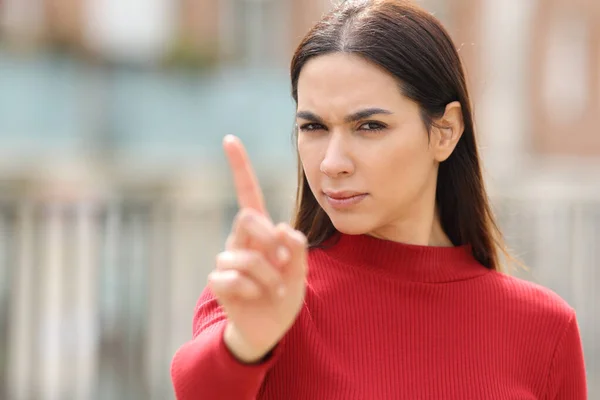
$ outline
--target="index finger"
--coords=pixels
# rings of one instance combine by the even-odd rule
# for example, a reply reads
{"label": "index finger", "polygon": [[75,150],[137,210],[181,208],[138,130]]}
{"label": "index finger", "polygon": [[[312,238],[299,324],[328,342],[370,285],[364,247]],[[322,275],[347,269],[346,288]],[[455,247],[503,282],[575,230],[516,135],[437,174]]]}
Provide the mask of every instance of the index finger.
{"label": "index finger", "polygon": [[260,188],[255,174],[245,149],[241,141],[236,137],[232,135],[226,135],[223,141],[223,144],[233,176],[238,202],[240,208],[250,208],[255,210],[266,216],[267,214],[263,194]]}

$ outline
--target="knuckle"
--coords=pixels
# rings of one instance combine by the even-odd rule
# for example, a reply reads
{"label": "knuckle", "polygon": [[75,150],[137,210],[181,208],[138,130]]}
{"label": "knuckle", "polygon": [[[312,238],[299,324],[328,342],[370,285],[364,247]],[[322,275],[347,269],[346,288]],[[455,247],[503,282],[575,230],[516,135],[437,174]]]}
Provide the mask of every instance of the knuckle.
{"label": "knuckle", "polygon": [[248,214],[246,210],[244,209],[243,209],[239,211],[235,216],[233,223],[234,226],[238,226],[242,224],[244,221],[248,219]]}
{"label": "knuckle", "polygon": [[253,251],[248,253],[247,260],[247,265],[250,267],[256,267],[260,266],[263,262],[263,258],[260,253],[256,252],[257,251]]}
{"label": "knuckle", "polygon": [[217,254],[216,259],[216,269],[218,270],[227,267],[229,255],[229,251],[225,251]]}
{"label": "knuckle", "polygon": [[239,213],[240,213],[242,219],[245,220],[252,220],[252,219],[260,216],[260,214],[255,210],[251,208],[246,207],[242,209],[241,209]]}
{"label": "knuckle", "polygon": [[247,254],[243,251],[225,251],[217,254],[216,262],[217,270],[236,270],[243,271],[247,269],[248,265],[248,258]]}
{"label": "knuckle", "polygon": [[242,225],[247,224],[252,221],[256,214],[253,209],[247,208],[242,208],[236,215],[234,221],[234,225]]}

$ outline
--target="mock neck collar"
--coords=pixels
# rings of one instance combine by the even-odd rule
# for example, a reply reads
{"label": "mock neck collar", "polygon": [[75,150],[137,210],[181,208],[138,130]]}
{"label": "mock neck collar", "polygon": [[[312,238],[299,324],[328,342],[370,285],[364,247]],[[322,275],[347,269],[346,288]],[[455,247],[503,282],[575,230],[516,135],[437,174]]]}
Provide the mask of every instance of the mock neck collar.
{"label": "mock neck collar", "polygon": [[381,239],[366,235],[350,235],[337,233],[327,241],[324,251],[331,257],[344,263],[376,272],[381,272],[391,277],[408,281],[430,283],[438,283],[458,281],[473,278],[491,271],[479,264],[472,254],[471,245],[464,245],[452,247],[443,247],[408,244]]}

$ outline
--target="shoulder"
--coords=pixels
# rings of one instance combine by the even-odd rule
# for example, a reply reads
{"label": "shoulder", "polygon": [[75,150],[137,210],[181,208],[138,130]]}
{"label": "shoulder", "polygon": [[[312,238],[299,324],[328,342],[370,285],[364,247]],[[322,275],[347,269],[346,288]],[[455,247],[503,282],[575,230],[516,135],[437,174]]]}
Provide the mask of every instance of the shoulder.
{"label": "shoulder", "polygon": [[489,293],[490,297],[494,299],[498,302],[497,306],[512,312],[525,318],[532,318],[537,321],[543,321],[554,326],[566,326],[575,316],[575,312],[568,302],[552,290],[539,284],[499,272],[493,271],[486,275],[485,279],[481,280],[483,290]]}
{"label": "shoulder", "polygon": [[524,375],[537,372],[541,373],[539,381],[543,383],[544,398],[585,398],[586,386],[585,365],[581,338],[575,310],[561,297],[550,289],[535,283],[496,272],[490,272],[489,276],[491,284],[487,289],[496,293],[499,299],[504,301],[504,306],[498,305],[500,312],[494,314],[497,319],[507,324],[502,332],[511,345],[519,348],[519,358]]}
{"label": "shoulder", "polygon": [[575,310],[565,300],[552,290],[536,283],[491,270],[481,282],[479,293],[485,293],[491,300],[482,306],[491,314],[495,330],[489,334],[499,343],[503,343],[507,353],[519,349],[512,352],[514,359],[518,360],[517,372],[522,376],[537,376],[540,383],[540,392],[548,394],[543,398],[585,398],[580,395],[585,392],[585,374],[582,348]]}

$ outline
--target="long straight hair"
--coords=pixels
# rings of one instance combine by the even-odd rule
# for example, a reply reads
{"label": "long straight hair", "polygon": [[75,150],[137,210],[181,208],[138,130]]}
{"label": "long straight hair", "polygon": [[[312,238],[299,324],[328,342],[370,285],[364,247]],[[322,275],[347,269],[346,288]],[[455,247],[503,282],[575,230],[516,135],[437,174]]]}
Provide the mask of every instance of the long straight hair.
{"label": "long straight hair", "polygon": [[[474,257],[488,269],[500,270],[499,251],[510,257],[494,218],[484,185],[475,135],[471,104],[462,63],[455,46],[446,30],[434,16],[408,1],[398,0],[348,0],[326,15],[312,28],[299,45],[291,62],[292,95],[297,105],[299,75],[306,62],[317,56],[338,52],[355,54],[385,69],[397,79],[401,93],[419,104],[422,121],[430,133],[436,119],[443,115],[447,104],[454,101],[461,102],[464,131],[451,156],[439,166],[436,193],[436,204],[443,229],[454,245],[470,244]],[[298,164],[298,185],[293,225],[307,236],[309,247],[319,247],[337,232],[331,221],[312,193],[299,159]]]}

